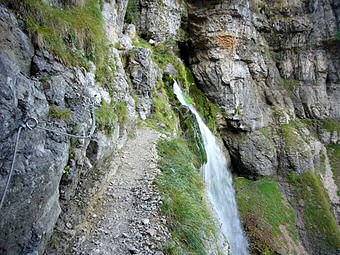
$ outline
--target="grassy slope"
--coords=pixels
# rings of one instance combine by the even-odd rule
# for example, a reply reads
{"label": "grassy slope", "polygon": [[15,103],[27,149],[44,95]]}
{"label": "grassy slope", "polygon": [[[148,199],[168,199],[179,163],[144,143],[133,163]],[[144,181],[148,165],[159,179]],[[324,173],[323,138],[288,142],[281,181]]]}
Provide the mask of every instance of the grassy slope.
{"label": "grassy slope", "polygon": [[295,242],[298,238],[295,223],[296,217],[292,208],[285,202],[283,194],[276,181],[270,181],[265,179],[253,181],[240,177],[235,179],[234,185],[237,192],[236,197],[241,217],[246,227],[245,229],[249,239],[251,252],[255,254],[272,254],[279,250],[288,252],[287,244],[281,239],[282,233],[280,229],[280,225],[285,226],[291,238]]}
{"label": "grassy slope", "polygon": [[157,146],[159,156],[160,156],[159,164],[162,174],[157,177],[156,183],[162,196],[163,205],[161,209],[163,214],[167,216],[172,236],[172,241],[166,245],[166,252],[169,254],[193,254],[202,255],[206,254],[206,240],[214,240],[215,230],[214,223],[208,208],[208,204],[204,195],[204,185],[199,172],[198,168],[201,164],[203,159],[201,159],[190,150],[185,139],[179,138],[174,138],[166,140],[160,141]]}
{"label": "grassy slope", "polygon": [[291,192],[293,192],[293,205],[301,211],[307,236],[315,254],[335,254],[336,249],[340,249],[340,232],[331,208],[328,196],[320,180],[319,176],[310,171],[309,171],[299,175],[293,173],[289,175],[289,180]]}
{"label": "grassy slope", "polygon": [[330,160],[331,167],[333,172],[333,174],[336,184],[338,188],[338,195],[340,195],[339,193],[340,187],[340,144],[331,144],[327,146],[327,153]]}

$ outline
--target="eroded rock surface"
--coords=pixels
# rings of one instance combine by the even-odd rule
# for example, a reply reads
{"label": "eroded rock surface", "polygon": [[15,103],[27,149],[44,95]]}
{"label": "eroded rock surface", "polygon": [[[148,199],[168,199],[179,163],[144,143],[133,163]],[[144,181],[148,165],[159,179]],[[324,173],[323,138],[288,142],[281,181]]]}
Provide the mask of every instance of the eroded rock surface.
{"label": "eroded rock surface", "polygon": [[[188,21],[189,37],[188,45],[189,61],[199,85],[208,97],[215,102],[223,109],[226,123],[221,127],[223,136],[230,150],[237,169],[246,175],[269,175],[279,171],[290,169],[300,172],[311,169],[319,163],[318,153],[323,145],[317,141],[309,145],[309,141],[304,141],[304,136],[316,137],[306,131],[298,132],[293,128],[288,131],[296,140],[295,144],[289,142],[284,129],[280,130],[280,126],[287,124],[296,119],[302,118],[319,119],[339,119],[340,86],[339,59],[339,42],[335,37],[339,24],[339,5],[333,1],[318,1],[306,3],[302,1],[278,1],[274,3],[265,1],[192,1],[188,9],[189,15]],[[274,125],[278,129],[276,134],[257,131]],[[310,152],[296,153],[301,147],[310,148]],[[287,160],[291,163],[283,163]]]}

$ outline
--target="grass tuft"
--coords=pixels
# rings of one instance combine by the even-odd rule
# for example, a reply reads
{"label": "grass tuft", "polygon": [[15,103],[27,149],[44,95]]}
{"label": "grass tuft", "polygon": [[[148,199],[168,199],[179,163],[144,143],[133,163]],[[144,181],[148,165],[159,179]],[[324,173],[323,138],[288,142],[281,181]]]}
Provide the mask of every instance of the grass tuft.
{"label": "grass tuft", "polygon": [[132,24],[136,24],[140,17],[140,12],[138,8],[138,2],[135,0],[128,0],[128,2],[125,17],[125,23]]}
{"label": "grass tuft", "polygon": [[150,118],[146,120],[146,125],[157,130],[160,132],[166,132],[172,134],[178,129],[178,118],[171,106],[165,85],[164,81],[159,81],[156,85],[155,91],[154,89],[152,99],[153,105],[152,113]]}
{"label": "grass tuft", "polygon": [[55,105],[50,105],[49,110],[49,116],[53,118],[57,118],[62,120],[66,120],[70,119],[71,115],[71,111],[68,109],[63,107],[59,107]]}
{"label": "grass tuft", "polygon": [[37,44],[37,46],[48,50],[60,58],[66,64],[76,66],[88,67],[89,60],[95,63],[97,72],[96,75],[97,80],[105,85],[112,72],[114,65],[109,58],[109,47],[103,27],[103,19],[101,13],[100,1],[96,0],[85,0],[83,6],[64,6],[63,8],[50,5],[41,0],[27,0],[18,2],[14,0],[5,0],[5,3],[17,12],[26,22],[28,32]]}
{"label": "grass tuft", "polygon": [[128,116],[128,110],[125,102],[123,101],[119,101],[115,103],[111,102],[110,104],[103,100],[102,99],[101,106],[96,109],[95,113],[96,117],[96,121],[99,128],[100,129],[104,131],[108,134],[110,134],[114,131],[117,124],[123,125],[127,120]]}
{"label": "grass tuft", "polygon": [[338,190],[338,194],[340,197],[340,144],[329,144],[327,147],[327,152],[332,170],[335,182],[337,186]]}

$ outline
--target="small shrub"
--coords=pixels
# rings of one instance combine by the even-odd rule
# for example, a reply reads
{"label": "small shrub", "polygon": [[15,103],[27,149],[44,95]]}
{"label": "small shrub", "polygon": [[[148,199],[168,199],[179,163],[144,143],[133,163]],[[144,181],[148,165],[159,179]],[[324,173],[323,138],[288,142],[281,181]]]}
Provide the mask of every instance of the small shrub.
{"label": "small shrub", "polygon": [[59,107],[55,105],[50,105],[49,110],[49,116],[53,118],[57,118],[63,120],[68,120],[71,116],[71,111],[68,109],[67,108]]}

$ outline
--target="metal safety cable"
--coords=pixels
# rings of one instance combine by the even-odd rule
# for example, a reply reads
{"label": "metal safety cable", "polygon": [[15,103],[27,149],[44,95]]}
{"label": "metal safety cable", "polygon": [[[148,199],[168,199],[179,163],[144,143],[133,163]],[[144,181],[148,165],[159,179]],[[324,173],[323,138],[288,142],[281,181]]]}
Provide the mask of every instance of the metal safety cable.
{"label": "metal safety cable", "polygon": [[24,127],[25,126],[21,125],[18,130],[16,139],[15,143],[15,147],[13,156],[11,166],[9,175],[6,182],[5,188],[3,192],[0,204],[0,211],[1,209],[5,199],[5,195],[7,192],[9,185],[11,177],[13,173],[15,160],[17,152],[19,140],[21,132],[21,131]]}
{"label": "metal safety cable", "polygon": [[38,120],[35,118],[29,117],[24,123],[19,126],[16,139],[15,142],[15,146],[12,159],[11,167],[1,199],[0,204],[0,211],[1,211],[9,185],[12,176],[14,171],[15,162],[18,149],[18,146],[22,129],[28,128],[26,129],[31,130],[32,130],[36,128],[42,130],[52,132],[57,134],[66,136],[79,139],[85,139],[96,140],[91,138],[95,130],[96,126],[95,117],[95,112],[93,107],[91,112],[92,118],[92,124],[89,132],[87,136],[85,136],[75,135],[64,132],[61,131],[43,127],[38,125]]}

